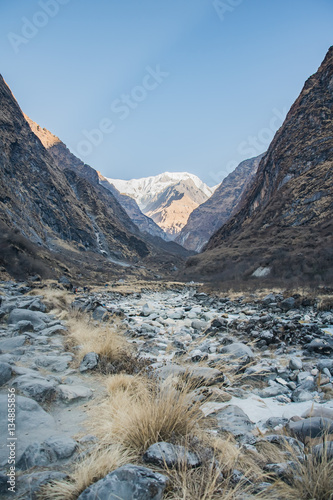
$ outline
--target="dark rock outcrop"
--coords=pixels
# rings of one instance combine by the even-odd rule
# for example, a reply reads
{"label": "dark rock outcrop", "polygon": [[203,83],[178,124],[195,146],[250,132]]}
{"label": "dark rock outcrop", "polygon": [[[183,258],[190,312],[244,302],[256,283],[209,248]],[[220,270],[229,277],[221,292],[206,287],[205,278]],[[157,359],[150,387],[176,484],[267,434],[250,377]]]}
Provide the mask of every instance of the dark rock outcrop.
{"label": "dark rock outcrop", "polygon": [[208,200],[197,207],[190,215],[187,223],[178,235],[175,241],[189,250],[200,252],[210,238],[236,211],[243,194],[256,173],[259,163],[263,155],[243,161],[239,164],[237,168],[226,177]]}
{"label": "dark rock outcrop", "polygon": [[333,158],[333,133],[332,129],[333,91],[333,47],[331,47],[318,71],[307,80],[300,95],[291,108],[282,126],[276,134],[267,152],[261,160],[257,173],[236,214],[218,231],[212,236],[203,254],[189,259],[186,275],[201,275],[223,280],[241,280],[251,277],[256,270],[261,269],[255,275],[266,276],[277,281],[294,280],[308,282],[329,281],[333,274],[333,243],[332,236],[333,224],[332,220],[333,206],[332,200],[333,180],[332,174]]}

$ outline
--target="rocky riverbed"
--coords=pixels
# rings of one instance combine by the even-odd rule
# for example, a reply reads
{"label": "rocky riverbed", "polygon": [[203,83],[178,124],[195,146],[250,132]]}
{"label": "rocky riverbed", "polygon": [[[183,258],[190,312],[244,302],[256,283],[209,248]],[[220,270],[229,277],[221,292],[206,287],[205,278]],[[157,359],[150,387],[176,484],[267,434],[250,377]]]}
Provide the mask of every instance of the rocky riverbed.
{"label": "rocky riverbed", "polygon": [[[73,294],[72,309],[91,314],[92,321],[107,324],[111,317],[120,321],[127,341],[144,361],[150,375],[162,381],[170,377],[184,377],[194,382],[193,401],[198,402],[213,434],[224,436],[230,433],[238,446],[255,454],[259,443],[265,441],[281,446],[282,432],[288,432],[291,445],[302,454],[305,446],[317,446],[315,453],[322,453],[321,444],[314,440],[326,434],[333,435],[333,312],[319,310],[315,301],[307,301],[298,296],[270,293],[263,297],[252,295],[232,297],[201,293],[199,287],[194,284],[161,291],[144,288],[139,292],[120,293],[108,287],[97,291]],[[4,281],[0,289],[0,384],[1,415],[0,486],[2,495],[8,494],[8,442],[7,399],[14,387],[16,400],[15,457],[16,490],[22,498],[35,499],[41,485],[54,480],[65,479],[73,462],[89,450],[96,438],[84,432],[87,405],[102,398],[104,388],[92,374],[98,369],[99,355],[91,353],[78,363],[76,350],[65,349],[66,324],[48,313],[43,302],[43,290],[37,295],[29,295],[30,286]],[[168,482],[167,476],[153,471],[149,466],[189,452],[175,448],[175,444],[165,443],[146,451],[147,467],[131,464],[111,473],[81,494],[80,498],[90,500],[111,490],[125,499],[161,498]],[[280,478],[286,474],[286,468],[291,467],[287,454],[284,462],[265,464],[266,470]],[[251,495],[270,487],[270,482],[256,485]],[[187,457],[195,461],[194,467],[201,466],[202,456]],[[149,494],[147,484],[155,484],[154,496]],[[243,480],[235,469],[235,482]],[[328,446],[328,454],[332,459],[333,449]]]}

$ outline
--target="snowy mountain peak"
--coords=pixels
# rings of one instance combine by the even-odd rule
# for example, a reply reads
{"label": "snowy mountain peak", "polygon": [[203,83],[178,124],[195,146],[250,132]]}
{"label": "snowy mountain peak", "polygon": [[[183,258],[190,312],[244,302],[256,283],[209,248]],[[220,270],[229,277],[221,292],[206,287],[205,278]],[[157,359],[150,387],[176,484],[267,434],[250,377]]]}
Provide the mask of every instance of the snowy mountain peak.
{"label": "snowy mountain peak", "polygon": [[212,194],[214,190],[205,184],[200,178],[193,174],[186,172],[164,172],[164,173],[154,176],[136,179],[126,180],[107,178],[108,182],[112,184],[123,194],[130,196],[136,200],[140,208],[144,211],[156,196],[163,192],[169,187],[177,185],[179,182],[191,180],[199,191],[209,198]]}

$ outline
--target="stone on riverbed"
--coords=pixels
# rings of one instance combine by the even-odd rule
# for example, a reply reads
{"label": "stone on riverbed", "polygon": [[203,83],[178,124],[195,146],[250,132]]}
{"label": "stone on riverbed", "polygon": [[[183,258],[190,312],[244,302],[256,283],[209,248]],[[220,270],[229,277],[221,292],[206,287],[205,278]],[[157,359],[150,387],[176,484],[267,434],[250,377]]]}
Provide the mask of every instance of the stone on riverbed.
{"label": "stone on riverbed", "polygon": [[93,370],[97,367],[99,360],[99,356],[97,353],[93,352],[88,352],[84,357],[80,365],[80,372],[84,372],[89,370]]}
{"label": "stone on riverbed", "polygon": [[304,441],[308,438],[314,438],[322,436],[326,434],[333,434],[333,420],[325,418],[317,417],[312,417],[314,418],[309,418],[295,422],[291,421],[287,424],[287,428],[291,434],[302,441]]}
{"label": "stone on riverbed", "polygon": [[235,405],[228,405],[220,410],[214,411],[216,412],[210,414],[209,417],[213,417],[217,420],[217,424],[220,431],[232,433],[236,437],[240,437],[245,435],[249,433],[254,429],[254,425],[242,409]]}
{"label": "stone on riverbed", "polygon": [[149,463],[163,467],[182,467],[186,465],[188,467],[197,467],[201,465],[201,461],[196,453],[188,451],[185,447],[165,442],[159,442],[150,446],[143,456],[143,460],[147,463]]}
{"label": "stone on riverbed", "polygon": [[0,362],[0,386],[4,385],[5,384],[11,379],[12,375],[12,370],[11,366],[7,363],[3,362]]}
{"label": "stone on riverbed", "polygon": [[168,478],[162,474],[154,472],[150,469],[129,464],[119,468],[112,472],[83,491],[77,500],[94,500],[98,499],[117,500],[121,499],[142,500],[161,500],[165,489],[168,483]]}

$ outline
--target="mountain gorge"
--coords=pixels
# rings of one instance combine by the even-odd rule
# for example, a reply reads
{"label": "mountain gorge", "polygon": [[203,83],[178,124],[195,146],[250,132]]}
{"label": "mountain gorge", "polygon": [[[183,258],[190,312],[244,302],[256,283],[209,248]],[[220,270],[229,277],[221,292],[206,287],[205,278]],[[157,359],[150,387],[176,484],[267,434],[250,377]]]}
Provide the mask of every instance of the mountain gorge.
{"label": "mountain gorge", "polygon": [[105,274],[121,272],[124,267],[143,273],[147,272],[137,263],[146,263],[162,272],[178,263],[184,250],[177,245],[167,248],[165,242],[159,238],[151,240],[142,234],[112,194],[100,184],[97,172],[74,156],[58,138],[25,117],[5,82],[1,76],[0,81],[0,145],[1,149],[0,166],[1,191],[0,196],[0,219],[2,232],[1,249],[1,264],[14,275],[36,272],[53,275],[63,272],[70,274],[85,275],[85,279],[98,276],[102,269]]}
{"label": "mountain gorge", "polygon": [[223,280],[240,280],[259,275],[266,275],[276,280],[287,281],[328,281],[332,279],[333,267],[333,254],[332,223],[333,207],[332,197],[333,191],[332,169],[333,165],[333,47],[331,47],[318,71],[307,80],[300,95],[291,108],[282,126],[276,134],[267,152],[261,160],[255,177],[240,204],[239,209],[228,222],[211,237],[204,252],[200,255],[190,258],[187,264],[186,276],[198,275]]}
{"label": "mountain gorge", "polygon": [[175,241],[189,250],[200,252],[209,239],[231,216],[235,212],[243,194],[256,173],[262,155],[239,163],[237,168],[226,177],[208,200],[196,208],[190,215],[186,224],[177,236]]}
{"label": "mountain gorge", "polygon": [[191,212],[210,197],[214,191],[194,175],[184,172],[174,173],[166,172],[159,175],[150,177],[125,181],[117,179],[107,179],[120,193],[125,194],[135,199],[140,208],[144,214],[152,219],[167,235],[168,239],[175,239],[177,235],[185,225]]}

